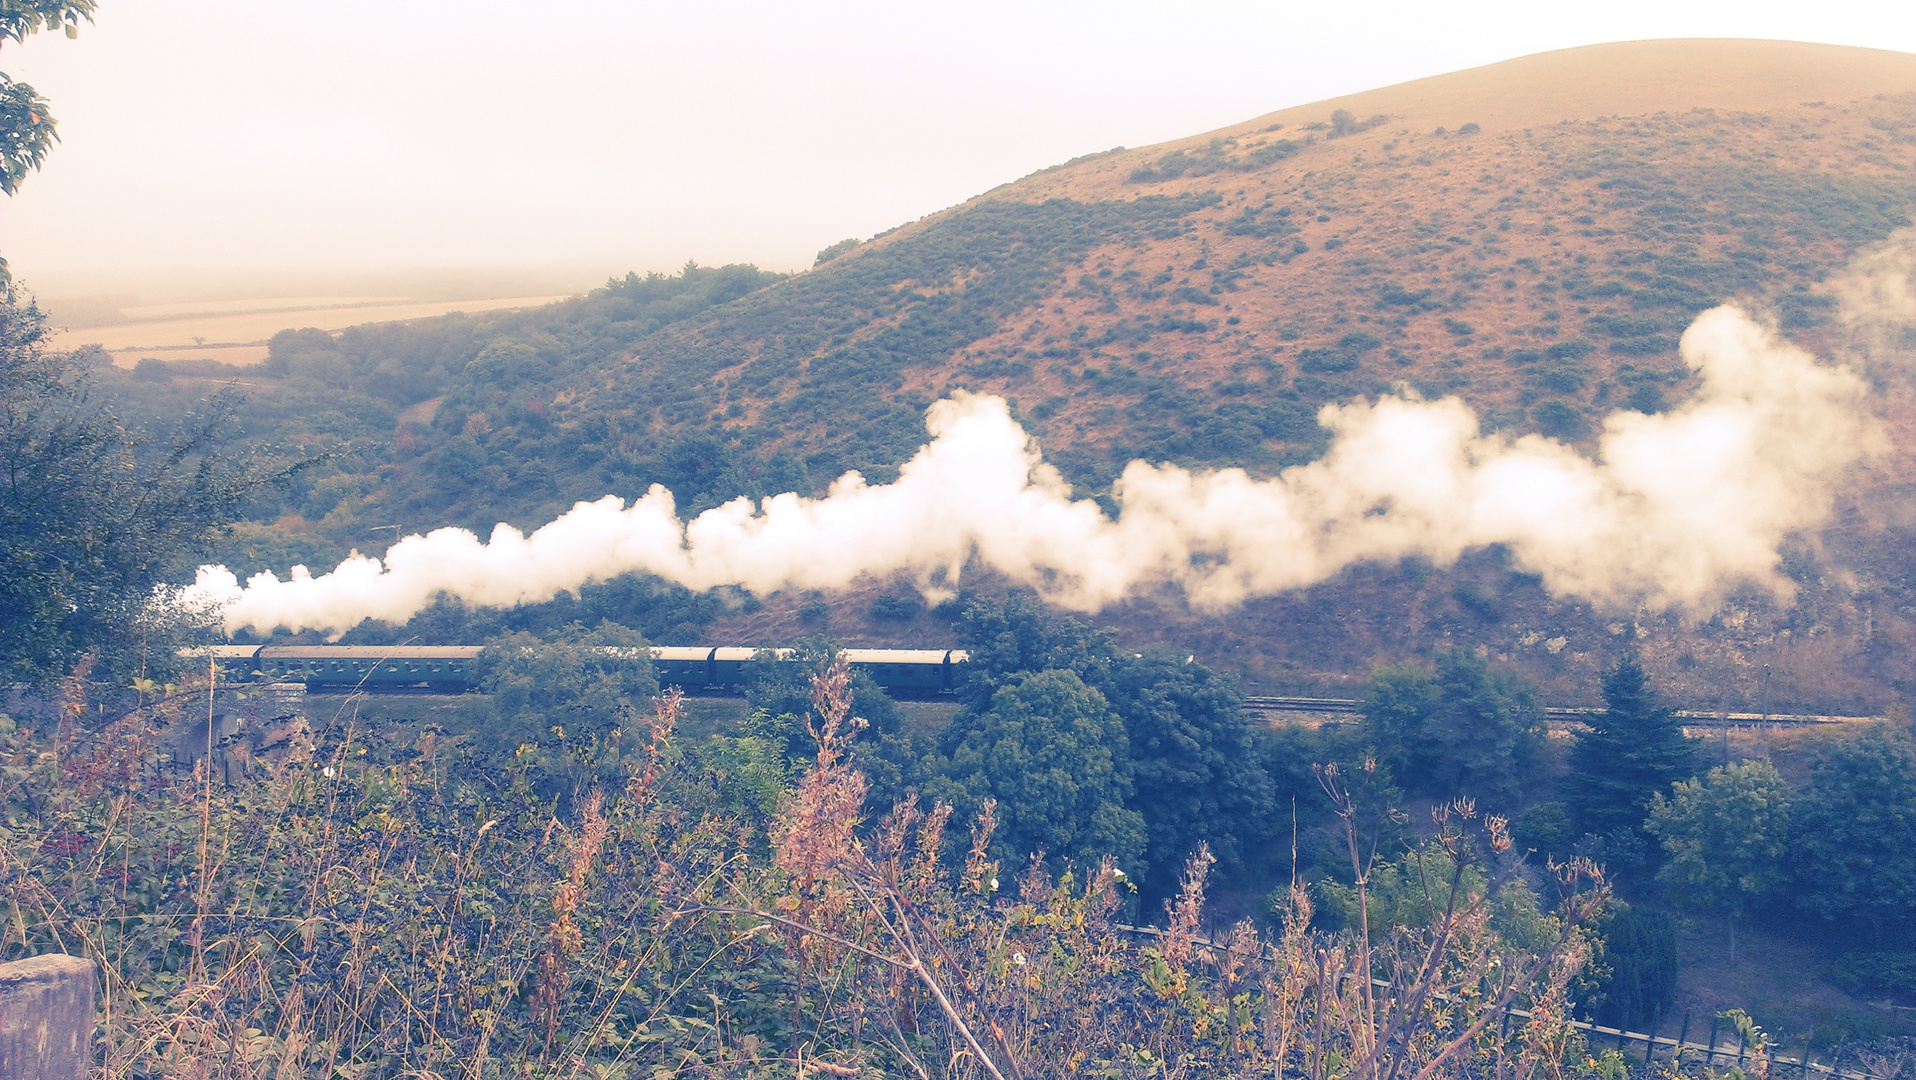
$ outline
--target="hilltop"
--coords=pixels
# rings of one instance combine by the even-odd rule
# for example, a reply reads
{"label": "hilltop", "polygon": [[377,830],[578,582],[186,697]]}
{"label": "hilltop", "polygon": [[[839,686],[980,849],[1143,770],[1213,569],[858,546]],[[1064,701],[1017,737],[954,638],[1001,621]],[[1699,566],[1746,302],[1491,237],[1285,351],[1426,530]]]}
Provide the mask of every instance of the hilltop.
{"label": "hilltop", "polygon": [[[1674,345],[1692,315],[1725,300],[1768,314],[1796,342],[1825,354],[1851,348],[1834,283],[1855,259],[1910,224],[1916,190],[1916,55],[1779,42],[1659,40],[1554,52],[1276,112],[1175,143],[1101,153],[1034,174],[860,244],[833,245],[810,272],[783,278],[740,267],[615,282],[585,298],[532,313],[276,338],[268,363],[245,374],[263,392],[255,432],[351,450],[282,505],[261,508],[234,559],[266,566],[379,543],[373,526],[539,524],[574,500],[666,482],[692,510],[738,495],[817,489],[848,467],[882,481],[923,441],[922,409],[958,387],[1002,394],[1081,493],[1098,494],[1132,457],[1269,474],[1321,452],[1320,406],[1403,388],[1464,398],[1493,430],[1541,433],[1590,447],[1602,415],[1619,407],[1654,413],[1694,389]],[[1376,567],[1218,619],[1191,614],[1171,595],[1106,614],[1139,643],[1182,644],[1256,688],[1326,689],[1443,639],[1475,641],[1534,672],[1559,697],[1588,693],[1593,673],[1630,633],[1630,616],[1553,600],[1489,551],[1443,573],[1426,566]],[[1883,476],[1851,493],[1842,530],[1790,554],[1803,593],[1788,611],[1750,600],[1700,628],[1644,616],[1635,632],[1652,668],[1693,704],[1770,702],[1841,712],[1884,709],[1907,692],[1911,570],[1896,485],[1911,463],[1896,456]],[[703,633],[756,640],[820,627],[813,599],[793,596],[703,608]],[[849,641],[908,642],[942,633],[933,616],[891,603],[887,620],[864,615],[891,583],[875,582],[827,623]],[[147,368],[144,401],[189,398],[229,371]],[[1911,431],[1909,398],[1897,371],[1874,368],[1893,433]]]}

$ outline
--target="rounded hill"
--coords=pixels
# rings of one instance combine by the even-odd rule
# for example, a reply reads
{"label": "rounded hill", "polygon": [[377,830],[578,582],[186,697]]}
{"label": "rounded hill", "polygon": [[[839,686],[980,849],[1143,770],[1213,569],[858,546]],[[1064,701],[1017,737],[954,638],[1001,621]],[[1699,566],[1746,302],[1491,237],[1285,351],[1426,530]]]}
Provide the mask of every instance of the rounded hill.
{"label": "rounded hill", "polygon": [[[1034,174],[864,242],[832,244],[808,273],[779,277],[741,266],[614,281],[591,295],[533,312],[327,334],[286,333],[247,378],[279,382],[260,407],[259,426],[350,449],[248,532],[262,553],[374,544],[354,528],[543,523],[575,501],[667,484],[689,512],[738,496],[819,490],[846,468],[883,482],[924,442],[924,408],[956,388],[1002,395],[1080,494],[1099,496],[1132,458],[1270,473],[1321,454],[1323,406],[1395,392],[1462,398],[1492,431],[1544,434],[1590,451],[1606,414],[1663,411],[1695,390],[1675,343],[1694,315],[1727,300],[1745,305],[1804,347],[1868,365],[1896,446],[1883,475],[1846,493],[1839,528],[1787,553],[1799,598],[1787,611],[1750,600],[1701,627],[1643,616],[1634,625],[1647,663],[1683,695],[1840,713],[1879,709],[1909,686],[1916,574],[1906,501],[1911,423],[1906,327],[1865,340],[1843,297],[1860,261],[1910,260],[1896,238],[1916,213],[1916,55],[1773,41],[1646,41],[1563,50],[1288,109],[1170,144],[1091,155]],[[1327,689],[1442,640],[1470,640],[1529,668],[1562,696],[1594,686],[1593,673],[1632,636],[1630,617],[1552,598],[1491,550],[1450,569],[1377,565],[1219,619],[1190,613],[1168,595],[1110,614],[1134,640],[1183,643],[1255,686]],[[714,614],[711,633],[755,640],[816,629],[796,596]],[[850,643],[908,644],[947,632],[924,611],[905,619],[834,614],[831,629]],[[158,410],[180,404],[148,385],[136,397]]]}

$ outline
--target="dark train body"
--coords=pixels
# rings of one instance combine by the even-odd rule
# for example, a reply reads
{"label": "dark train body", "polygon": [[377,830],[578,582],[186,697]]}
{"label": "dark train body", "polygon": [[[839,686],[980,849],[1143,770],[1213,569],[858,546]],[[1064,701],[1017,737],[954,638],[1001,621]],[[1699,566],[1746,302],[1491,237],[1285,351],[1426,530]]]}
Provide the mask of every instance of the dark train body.
{"label": "dark train body", "polygon": [[[313,690],[356,688],[371,691],[422,690],[456,694],[477,689],[480,646],[245,646],[211,646],[191,651],[194,656],[218,662],[227,679],[305,682]],[[853,669],[864,672],[887,691],[920,697],[952,693],[969,658],[963,650],[848,649],[844,652]],[[747,680],[747,666],[761,651],[747,648],[698,646],[694,647],[656,647],[649,649],[661,686],[678,686],[688,691],[737,691]],[[793,661],[797,655],[790,649],[774,650],[778,660]]]}

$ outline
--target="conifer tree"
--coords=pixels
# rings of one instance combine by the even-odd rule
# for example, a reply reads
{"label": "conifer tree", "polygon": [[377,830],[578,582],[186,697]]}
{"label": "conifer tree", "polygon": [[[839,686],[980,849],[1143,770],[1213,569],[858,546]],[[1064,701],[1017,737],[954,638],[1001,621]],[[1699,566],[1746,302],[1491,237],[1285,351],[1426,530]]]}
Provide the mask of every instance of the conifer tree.
{"label": "conifer tree", "polygon": [[1575,827],[1582,833],[1602,838],[1627,833],[1647,840],[1643,824],[1651,797],[1695,774],[1695,751],[1672,710],[1660,705],[1645,673],[1635,658],[1625,657],[1601,675],[1606,709],[1588,719],[1589,730],[1579,733],[1571,752],[1566,801]]}

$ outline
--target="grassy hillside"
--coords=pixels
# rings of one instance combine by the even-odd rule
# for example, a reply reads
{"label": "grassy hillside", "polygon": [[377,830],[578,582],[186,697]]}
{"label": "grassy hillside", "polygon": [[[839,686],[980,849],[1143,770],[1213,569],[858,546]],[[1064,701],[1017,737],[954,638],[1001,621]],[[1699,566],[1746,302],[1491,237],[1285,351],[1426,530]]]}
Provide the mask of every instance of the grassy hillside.
{"label": "grassy hillside", "polygon": [[[922,442],[922,408],[960,386],[1004,395],[1081,492],[1097,494],[1132,457],[1271,472],[1321,452],[1318,408],[1405,384],[1427,395],[1461,395],[1494,428],[1590,443],[1602,414],[1621,407],[1655,412],[1692,390],[1674,341],[1694,313],[1729,299],[1766,311],[1798,342],[1827,353],[1850,347],[1831,280],[1916,212],[1916,56],[1781,42],[1632,42],[1542,55],[1280,112],[1177,143],[1090,156],[1033,175],[859,245],[834,247],[813,271],[778,281],[745,267],[615,283],[584,299],[532,313],[279,338],[252,382],[254,433],[341,452],[282,504],[263,506],[232,556],[257,567],[382,546],[398,526],[538,524],[574,500],[667,482],[693,510],[738,494],[817,489],[847,467],[882,481]],[[1454,568],[1372,567],[1221,619],[1194,615],[1169,595],[1106,614],[1133,639],[1185,645],[1254,688],[1337,689],[1382,661],[1452,640],[1477,642],[1534,673],[1557,699],[1584,698],[1631,618],[1553,599],[1491,551]],[[1908,694],[1912,602],[1907,515],[1897,493],[1912,464],[1904,452],[1848,496],[1841,528],[1790,553],[1801,600],[1786,611],[1752,600],[1699,627],[1645,617],[1635,632],[1656,675],[1686,702],[1876,712]],[[757,640],[819,627],[815,597],[712,604],[684,631]],[[872,602],[893,586],[876,582],[822,616],[847,641],[903,642],[941,635],[934,617]],[[175,410],[226,371],[148,368],[136,402]],[[1911,432],[1910,400],[1897,368],[1875,369],[1893,433]]]}

